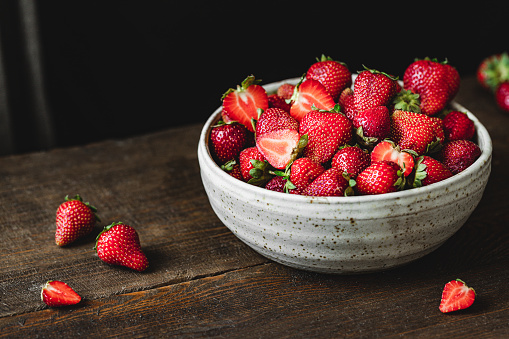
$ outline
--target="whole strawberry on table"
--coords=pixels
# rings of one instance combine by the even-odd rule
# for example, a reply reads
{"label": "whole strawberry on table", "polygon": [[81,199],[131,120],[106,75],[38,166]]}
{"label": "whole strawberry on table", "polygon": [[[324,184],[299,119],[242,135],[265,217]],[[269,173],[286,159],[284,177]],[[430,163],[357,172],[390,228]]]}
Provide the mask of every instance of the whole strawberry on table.
{"label": "whole strawberry on table", "polygon": [[227,91],[222,98],[221,120],[211,128],[209,146],[211,154],[218,165],[235,178],[274,191],[313,196],[338,196],[380,194],[429,185],[446,179],[464,170],[476,161],[482,151],[475,142],[475,125],[465,112],[451,110],[449,105],[459,90],[460,78],[456,69],[446,61],[427,58],[413,61],[406,69],[401,82],[396,76],[364,66],[352,83],[352,74],[345,63],[323,56],[311,64],[298,83],[284,83],[273,93],[267,93],[258,80],[251,74],[239,85]]}
{"label": "whole strawberry on table", "polygon": [[477,72],[477,79],[481,86],[494,94],[495,101],[500,108],[505,112],[509,112],[509,54],[505,52],[499,54],[495,54],[485,58],[478,67]]}

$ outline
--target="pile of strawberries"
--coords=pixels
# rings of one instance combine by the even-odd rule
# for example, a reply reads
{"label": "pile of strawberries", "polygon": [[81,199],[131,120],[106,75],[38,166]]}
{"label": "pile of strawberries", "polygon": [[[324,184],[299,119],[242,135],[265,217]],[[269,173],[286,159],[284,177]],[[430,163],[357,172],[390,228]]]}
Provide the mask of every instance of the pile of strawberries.
{"label": "pile of strawberries", "polygon": [[379,194],[428,185],[448,178],[470,166],[482,153],[475,141],[475,125],[464,112],[447,110],[448,104],[458,92],[460,80],[457,70],[447,63],[429,59],[417,60],[408,66],[403,77],[403,87],[393,75],[364,67],[352,83],[352,74],[344,63],[323,56],[310,66],[297,85],[286,83],[280,86],[275,93],[269,95],[252,74],[234,89],[229,89],[222,97],[222,119],[211,128],[209,145],[211,153],[217,164],[235,178],[274,191],[313,196],[334,196]]}

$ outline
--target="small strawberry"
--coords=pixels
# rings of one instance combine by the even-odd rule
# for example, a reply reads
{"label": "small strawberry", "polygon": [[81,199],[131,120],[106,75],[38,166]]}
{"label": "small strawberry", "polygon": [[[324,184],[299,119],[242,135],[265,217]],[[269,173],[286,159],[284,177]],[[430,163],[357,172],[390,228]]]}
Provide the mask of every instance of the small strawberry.
{"label": "small strawberry", "polygon": [[100,221],[99,217],[95,214],[98,210],[93,206],[91,206],[88,202],[84,203],[79,195],[77,195],[73,198],[65,197],[65,202],[58,207],[56,214],[56,226],[55,241],[57,245],[64,246],[69,244],[82,237],[91,233],[95,225],[96,221]]}
{"label": "small strawberry", "polygon": [[369,153],[359,147],[355,146],[346,146],[341,148],[334,156],[332,160],[331,166],[337,168],[341,171],[347,173],[351,177],[349,178],[355,179],[363,170],[369,166],[371,161]]}
{"label": "small strawberry", "polygon": [[384,106],[377,106],[358,112],[353,119],[353,125],[356,130],[357,140],[362,144],[368,146],[372,146],[379,142],[379,141],[389,137],[391,126],[391,121],[388,108]]}
{"label": "small strawberry", "polygon": [[210,134],[210,149],[211,153],[218,163],[219,164],[223,164],[230,160],[237,158],[240,152],[247,144],[249,137],[249,132],[244,125],[234,122],[225,123],[222,120],[212,127]]}
{"label": "small strawberry", "polygon": [[333,99],[326,89],[319,81],[312,79],[307,79],[305,80],[301,79],[301,81],[295,88],[294,93],[291,98],[292,105],[289,113],[298,121],[300,122],[305,115],[315,107],[322,110],[332,110],[335,104]]}
{"label": "small strawberry", "polygon": [[235,90],[231,88],[222,95],[223,107],[222,113],[224,122],[233,121],[237,121],[245,126],[249,130],[253,132],[254,130],[252,126],[251,119],[256,119],[258,116],[258,109],[266,110],[268,107],[268,97],[264,88],[258,84],[261,80],[256,80],[254,76],[252,75],[246,78]]}
{"label": "small strawberry", "polygon": [[220,166],[222,167],[220,168],[222,169],[227,173],[233,177],[239,180],[244,180],[242,176],[240,164],[235,160],[233,159]]}
{"label": "small strawberry", "polygon": [[291,182],[298,190],[302,191],[314,180],[325,171],[323,166],[313,161],[306,157],[302,157],[295,160],[292,164],[290,170],[290,176],[289,178]]}
{"label": "small strawberry", "polygon": [[281,97],[276,94],[272,94],[268,96],[268,107],[271,108],[279,108],[284,110],[288,112],[290,112],[291,104],[287,103],[285,99]]}
{"label": "small strawberry", "polygon": [[269,168],[268,163],[263,155],[256,146],[252,146],[254,147],[249,147],[241,151],[239,158],[240,167],[243,180],[249,183],[254,185],[259,186],[266,183],[271,177],[268,172]]}
{"label": "small strawberry", "polygon": [[415,61],[407,67],[404,74],[403,81],[405,90],[409,90],[414,93],[419,94],[419,98],[421,103],[421,113],[428,115],[434,115],[444,109],[447,104],[455,97],[459,89],[460,79],[459,74],[455,68],[447,63],[447,61],[439,62],[434,59],[425,58],[425,59]]}
{"label": "small strawberry", "polygon": [[357,112],[356,107],[355,109],[354,95],[353,90],[350,88],[345,88],[341,93],[338,102],[341,108],[341,111],[344,112],[347,117],[351,120],[353,120]]}
{"label": "small strawberry", "polygon": [[445,143],[442,149],[438,155],[438,159],[454,174],[459,173],[467,168],[474,163],[481,154],[481,151],[478,145],[471,141],[467,140],[456,140]]}
{"label": "small strawberry", "polygon": [[397,78],[380,71],[368,68],[364,66],[365,70],[359,73],[354,84],[354,101],[356,109],[358,112],[378,106],[386,106],[390,103],[393,96],[397,93],[399,86],[397,83]]}
{"label": "small strawberry", "polygon": [[495,97],[497,105],[503,110],[507,112],[509,112],[509,81],[500,84],[497,88],[495,93]]}
{"label": "small strawberry", "polygon": [[284,129],[293,129],[298,131],[299,127],[299,123],[286,111],[282,109],[278,108],[269,108],[261,114],[256,123],[256,136],[260,136],[268,132]]}
{"label": "small strawberry", "polygon": [[362,195],[366,195],[381,194],[393,192],[403,189],[405,182],[400,166],[392,161],[381,161],[379,162],[374,162],[357,176],[356,180],[358,193]]}
{"label": "small strawberry", "polygon": [[386,140],[381,142],[375,146],[371,153],[371,162],[377,162],[385,160],[394,162],[398,164],[401,168],[405,177],[409,175],[412,171],[414,167],[414,155],[416,155],[412,150],[405,151],[401,151],[400,147],[396,145],[390,140]]}
{"label": "small strawberry", "polygon": [[457,279],[447,283],[444,287],[439,308],[442,313],[446,313],[463,309],[470,307],[474,302],[476,295],[475,290],[472,288],[467,286],[465,282],[459,279]]}
{"label": "small strawberry", "polygon": [[295,85],[285,83],[278,87],[276,95],[286,100],[290,100],[293,95],[295,87]]}
{"label": "small strawberry", "polygon": [[65,283],[60,281],[49,281],[42,287],[41,294],[41,300],[49,306],[52,307],[56,307],[72,305],[78,304],[81,300],[81,296],[76,293],[72,288]]}
{"label": "small strawberry", "polygon": [[339,169],[332,167],[324,172],[319,176],[304,189],[302,193],[303,195],[316,196],[349,196],[354,194],[353,186],[355,185],[355,181],[350,179],[347,174],[340,171]]}
{"label": "small strawberry", "polygon": [[473,122],[465,113],[458,111],[450,111],[443,119],[443,128],[446,139],[450,141],[455,140],[459,140],[463,139],[468,140],[472,139],[475,133],[475,126]]}
{"label": "small strawberry", "polygon": [[434,123],[430,118],[423,114],[397,110],[391,115],[391,132],[390,139],[394,141],[403,150],[411,150],[420,155],[427,153],[435,145],[437,140],[434,129]]}
{"label": "small strawberry", "polygon": [[313,110],[304,116],[300,123],[299,132],[302,135],[306,134],[308,137],[308,142],[307,146],[304,150],[304,156],[308,157],[313,161],[319,163],[325,163],[331,159],[337,151],[339,147],[346,144],[351,140],[353,135],[352,130],[352,122],[346,116],[339,112],[339,106],[336,106],[334,110],[330,111],[321,111]]}
{"label": "small strawberry", "polygon": [[427,186],[433,183],[441,181],[453,176],[453,173],[443,164],[437,160],[428,156],[424,155],[416,159],[416,171],[414,180],[412,186],[415,187]]}
{"label": "small strawberry", "polygon": [[149,264],[146,256],[142,251],[138,234],[136,230],[129,225],[119,222],[106,226],[101,233],[97,236],[95,248],[100,259],[109,264],[114,265],[119,265],[127,267],[140,272],[146,270]]}
{"label": "small strawberry", "polygon": [[346,88],[351,86],[352,82],[351,74],[346,64],[336,61],[329,57],[322,55],[320,59],[317,57],[317,62],[311,65],[306,74],[306,78],[316,80],[323,84],[327,91],[332,97],[334,101],[337,101],[341,92]]}
{"label": "small strawberry", "polygon": [[278,176],[276,175],[265,184],[265,189],[266,189],[278,192],[284,193],[285,188],[287,181],[287,179],[282,176]]}
{"label": "small strawberry", "polygon": [[265,133],[261,135],[257,135],[256,142],[259,151],[271,165],[277,169],[283,169],[293,161],[304,146],[304,141],[300,142],[299,132],[294,129],[282,129]]}
{"label": "small strawberry", "polygon": [[494,92],[500,84],[504,82],[509,81],[509,54],[506,52],[498,54],[492,55],[482,60],[478,68],[476,73],[477,79],[481,86]]}

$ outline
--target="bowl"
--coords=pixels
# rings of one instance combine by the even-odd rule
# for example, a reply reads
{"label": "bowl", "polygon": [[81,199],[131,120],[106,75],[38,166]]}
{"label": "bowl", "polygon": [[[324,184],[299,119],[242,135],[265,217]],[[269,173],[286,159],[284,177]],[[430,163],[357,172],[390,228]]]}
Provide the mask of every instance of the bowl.
{"label": "bowl", "polygon": [[[260,254],[276,262],[299,269],[316,272],[342,274],[354,274],[381,271],[409,263],[435,250],[463,226],[481,199],[491,171],[492,142],[486,129],[473,114],[456,102],[451,102],[453,109],[464,111],[474,121],[477,132],[477,143],[482,151],[481,156],[467,169],[445,180],[428,186],[380,195],[341,197],[313,197],[280,193],[257,187],[236,179],[223,171],[212,159],[208,146],[211,127],[220,119],[221,107],[214,111],[203,127],[198,146],[198,157],[202,181],[212,208],[220,220],[243,242]],[[267,93],[274,93],[282,83],[296,84],[299,79],[295,78],[265,85]]]}

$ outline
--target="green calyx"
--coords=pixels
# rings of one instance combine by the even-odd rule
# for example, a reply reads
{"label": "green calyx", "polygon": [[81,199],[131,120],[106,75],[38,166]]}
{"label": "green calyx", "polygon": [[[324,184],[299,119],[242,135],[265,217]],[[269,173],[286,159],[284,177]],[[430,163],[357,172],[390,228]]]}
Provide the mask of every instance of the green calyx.
{"label": "green calyx", "polygon": [[400,110],[417,113],[421,113],[420,100],[420,95],[412,92],[410,90],[406,90],[402,89],[399,93],[397,93],[393,100],[394,108]]}
{"label": "green calyx", "polygon": [[87,202],[83,202],[82,197],[78,194],[76,194],[73,198],[69,198],[69,194],[65,196],[65,200],[66,202],[71,201],[79,201],[86,205],[93,213],[95,217],[96,221],[101,221],[101,220],[96,213],[97,213],[97,208],[89,204],[91,203]]}
{"label": "green calyx", "polygon": [[438,61],[438,58],[431,58],[427,56],[426,57],[421,59],[417,58],[414,59],[414,62],[422,60],[427,61],[429,61],[437,63],[444,65],[448,64],[448,59],[446,58],[442,61]]}
{"label": "green calyx", "polygon": [[356,182],[353,178],[352,179],[350,174],[346,172],[345,171],[342,175],[345,180],[347,180],[348,184],[348,186],[344,191],[344,196],[346,197],[355,195],[354,186],[356,186]]}
{"label": "green calyx", "polygon": [[241,85],[237,85],[236,89],[231,88],[226,91],[221,97],[221,101],[229,94],[233,92],[242,92],[248,88],[249,86],[258,84],[263,80],[259,79],[256,79],[254,75],[249,75],[242,81]]}
{"label": "green calyx", "polygon": [[366,66],[364,64],[362,65],[363,67],[365,69],[357,72],[360,73],[364,71],[368,71],[373,74],[381,74],[385,76],[394,81],[396,81],[400,78],[398,76],[394,76],[384,72],[376,70],[377,69],[371,69]]}
{"label": "green calyx", "polygon": [[112,224],[105,226],[103,230],[100,232],[96,238],[95,245],[93,249],[96,250],[97,250],[97,245],[98,241],[102,234],[108,231],[112,228],[117,225],[124,224],[121,222],[113,222]]}
{"label": "green calyx", "polygon": [[415,166],[415,175],[413,179],[412,187],[416,188],[421,187],[422,187],[422,180],[423,180],[427,177],[427,173],[426,168],[427,170],[427,165],[423,163],[424,157],[420,156],[422,157],[417,158]]}
{"label": "green calyx", "polygon": [[250,161],[253,167],[249,172],[249,173],[252,178],[248,180],[248,184],[250,184],[261,187],[265,185],[273,176],[269,173],[269,164],[266,160],[262,161],[261,160],[251,159]]}
{"label": "green calyx", "polygon": [[485,81],[489,88],[494,92],[501,83],[509,81],[509,55],[506,51],[504,53],[490,57],[485,61],[485,67],[482,71],[484,74],[486,80]]}

